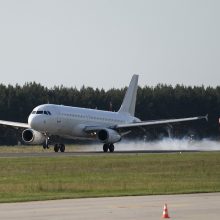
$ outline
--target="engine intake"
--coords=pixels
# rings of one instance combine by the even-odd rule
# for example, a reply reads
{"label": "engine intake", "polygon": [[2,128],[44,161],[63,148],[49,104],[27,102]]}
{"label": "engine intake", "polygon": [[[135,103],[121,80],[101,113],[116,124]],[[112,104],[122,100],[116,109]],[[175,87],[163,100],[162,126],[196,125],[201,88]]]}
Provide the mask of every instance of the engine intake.
{"label": "engine intake", "polygon": [[30,144],[42,144],[46,139],[46,137],[41,133],[32,129],[27,129],[23,131],[22,134],[22,139],[25,143]]}
{"label": "engine intake", "polygon": [[115,143],[121,140],[121,137],[119,133],[111,129],[103,129],[99,131],[97,136],[100,141],[104,143]]}

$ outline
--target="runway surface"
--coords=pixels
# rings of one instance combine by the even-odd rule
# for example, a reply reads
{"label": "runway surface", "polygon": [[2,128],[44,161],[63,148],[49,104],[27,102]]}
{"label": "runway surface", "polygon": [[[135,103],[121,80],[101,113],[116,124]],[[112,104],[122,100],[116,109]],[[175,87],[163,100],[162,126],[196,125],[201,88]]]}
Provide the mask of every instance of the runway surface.
{"label": "runway surface", "polygon": [[220,218],[220,193],[211,193],[209,194],[199,194],[177,195],[149,196],[123,197],[101,198],[77,199],[63,200],[32,202],[18,203],[0,204],[0,218],[6,220],[12,219],[21,220],[56,220],[60,219],[65,220],[75,219],[80,220],[94,219],[107,220],[118,219],[123,220],[135,219],[140,220],[144,220],[148,219],[152,220],[161,219],[164,203],[167,203],[168,207],[168,211],[171,219],[176,219],[205,220],[209,219],[216,220]]}
{"label": "runway surface", "polygon": [[116,151],[113,153],[105,153],[101,151],[100,152],[96,151],[86,151],[66,152],[62,153],[60,152],[56,153],[54,152],[24,152],[19,152],[13,153],[15,152],[0,153],[0,158],[14,158],[33,157],[68,157],[87,156],[93,156],[120,155],[136,155],[140,154],[159,153],[166,153],[193,152],[200,152],[198,151],[192,150],[194,151],[186,150],[181,151],[173,150],[155,150],[157,151],[149,150],[141,150],[135,151]]}

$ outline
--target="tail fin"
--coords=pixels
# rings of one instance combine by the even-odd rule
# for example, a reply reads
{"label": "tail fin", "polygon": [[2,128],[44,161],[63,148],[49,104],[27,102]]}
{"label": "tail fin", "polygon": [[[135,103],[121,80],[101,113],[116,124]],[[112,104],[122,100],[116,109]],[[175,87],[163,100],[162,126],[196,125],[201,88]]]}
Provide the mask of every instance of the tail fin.
{"label": "tail fin", "polygon": [[138,75],[133,75],[133,76],[130,82],[129,86],[127,90],[121,106],[118,112],[120,113],[129,114],[132,116],[134,116],[135,111],[136,99],[138,84]]}

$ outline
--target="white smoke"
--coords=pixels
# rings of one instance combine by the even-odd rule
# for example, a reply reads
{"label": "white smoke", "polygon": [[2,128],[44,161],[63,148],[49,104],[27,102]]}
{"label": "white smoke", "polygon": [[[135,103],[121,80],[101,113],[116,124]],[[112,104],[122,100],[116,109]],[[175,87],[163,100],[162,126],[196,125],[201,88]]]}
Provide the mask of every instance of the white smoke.
{"label": "white smoke", "polygon": [[122,142],[118,144],[117,143],[116,150],[122,150],[120,151],[128,150],[132,150],[161,151],[189,151],[216,151],[220,150],[220,141],[216,141],[207,139],[200,140],[180,139],[165,138],[157,141],[149,142],[140,141],[136,142]]}
{"label": "white smoke", "polygon": [[[211,140],[209,139],[195,140],[191,140],[187,138],[179,139],[167,138],[160,140],[147,142],[143,141],[122,141],[118,143],[115,144],[115,151],[220,151],[220,141]],[[84,145],[74,150],[79,151],[95,151],[99,152],[102,151],[102,144],[97,143],[99,144],[89,145]]]}

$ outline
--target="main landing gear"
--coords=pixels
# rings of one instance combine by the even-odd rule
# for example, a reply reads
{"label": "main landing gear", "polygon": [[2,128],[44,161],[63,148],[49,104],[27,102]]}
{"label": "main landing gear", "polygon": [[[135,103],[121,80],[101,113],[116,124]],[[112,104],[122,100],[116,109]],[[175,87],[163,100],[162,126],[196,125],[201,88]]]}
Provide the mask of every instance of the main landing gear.
{"label": "main landing gear", "polygon": [[109,149],[109,152],[114,152],[114,144],[104,144],[103,147],[103,152],[108,152]]}
{"label": "main landing gear", "polygon": [[64,152],[65,152],[65,145],[63,144],[55,144],[54,147],[54,152],[59,152],[57,151]]}

